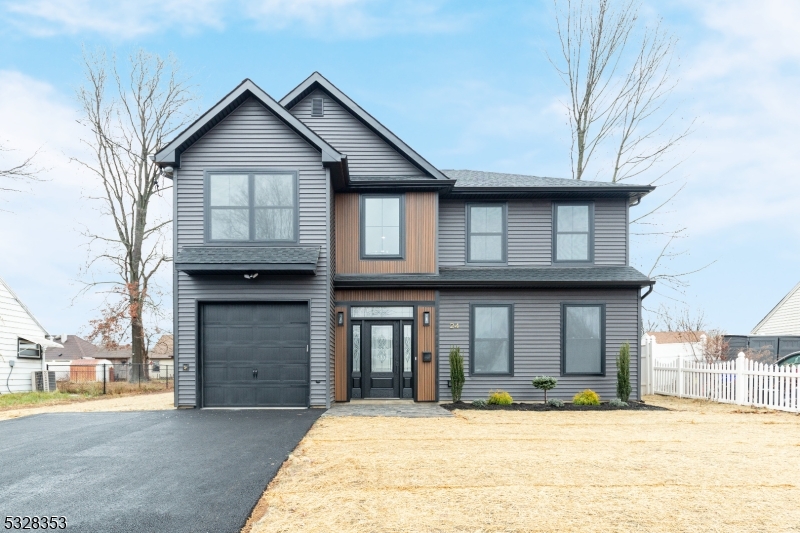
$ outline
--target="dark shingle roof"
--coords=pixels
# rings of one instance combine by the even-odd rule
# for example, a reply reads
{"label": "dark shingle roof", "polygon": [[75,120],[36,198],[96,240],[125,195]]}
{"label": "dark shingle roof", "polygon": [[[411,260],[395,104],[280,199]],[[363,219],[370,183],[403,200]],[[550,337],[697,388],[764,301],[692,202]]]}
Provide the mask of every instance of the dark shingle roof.
{"label": "dark shingle roof", "polygon": [[228,246],[224,247],[185,247],[179,251],[175,260],[177,270],[189,273],[259,272],[313,274],[318,260],[320,251],[319,247],[279,247]]}
{"label": "dark shingle roof", "polygon": [[396,275],[336,275],[335,282],[338,287],[402,286],[455,287],[463,288],[476,287],[547,287],[551,288],[588,287],[638,287],[647,286],[653,283],[649,278],[631,266],[594,267],[576,267],[486,268],[441,267],[439,275],[400,274]]}
{"label": "dark shingle roof", "polygon": [[442,172],[450,178],[457,180],[454,188],[483,187],[573,187],[577,188],[596,187],[625,187],[625,184],[571,179],[546,177],[468,170],[443,170]]}

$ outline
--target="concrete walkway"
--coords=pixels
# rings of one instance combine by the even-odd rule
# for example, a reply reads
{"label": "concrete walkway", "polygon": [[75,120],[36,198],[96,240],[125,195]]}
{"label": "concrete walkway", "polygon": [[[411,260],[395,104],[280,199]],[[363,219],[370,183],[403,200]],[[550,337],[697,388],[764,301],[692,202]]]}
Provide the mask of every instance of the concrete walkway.
{"label": "concrete walkway", "polygon": [[389,417],[419,418],[452,417],[452,413],[440,407],[437,403],[429,402],[414,402],[410,400],[353,400],[349,402],[336,403],[322,416],[326,417],[335,416]]}

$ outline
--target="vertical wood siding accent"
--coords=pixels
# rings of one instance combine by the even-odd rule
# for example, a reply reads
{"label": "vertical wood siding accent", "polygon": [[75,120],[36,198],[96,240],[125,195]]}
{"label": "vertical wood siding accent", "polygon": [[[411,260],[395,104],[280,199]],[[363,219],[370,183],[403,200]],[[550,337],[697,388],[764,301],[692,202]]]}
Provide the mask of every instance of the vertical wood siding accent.
{"label": "vertical wood siding accent", "polygon": [[[542,200],[509,200],[508,205],[508,266],[547,266],[551,264],[552,246],[552,205],[550,201]],[[439,204],[439,266],[466,266],[466,201],[444,201]]]}
{"label": "vertical wood siding accent", "polygon": [[[437,321],[435,314],[435,307],[431,306],[419,306],[417,313],[418,336],[417,341],[417,401],[436,401],[436,368],[438,356],[435,344],[435,333]],[[423,312],[430,312],[431,320],[430,326],[423,326]],[[428,351],[432,352],[432,361],[427,363],[422,361],[422,353]]]}
{"label": "vertical wood siding accent", "polygon": [[197,300],[254,301],[308,301],[310,305],[310,370],[310,405],[325,405],[331,385],[325,381],[331,353],[327,331],[331,322],[329,281],[325,273],[329,267],[326,192],[326,175],[319,152],[296,134],[255,100],[249,99],[182,154],[180,170],[175,184],[177,208],[177,247],[203,246],[203,171],[216,168],[295,168],[299,174],[299,244],[307,246],[320,246],[320,255],[316,276],[262,277],[249,281],[238,275],[191,277],[181,272],[177,277],[177,322],[176,365],[189,364],[189,371],[178,371],[177,384],[178,405],[197,406],[196,390],[198,346],[197,330],[198,326]]}
{"label": "vertical wood siding accent", "polygon": [[[350,174],[354,176],[425,176],[424,172],[419,169],[354,116],[341,106],[326,93],[316,90],[295,105],[290,111],[295,116],[302,121],[339,151],[347,155]],[[311,98],[324,98],[324,117],[311,117]]]}
{"label": "vertical wood siding accent", "polygon": [[547,266],[551,264],[552,248],[552,205],[550,201],[542,200],[535,200],[531,201],[508,201],[508,266]]}
{"label": "vertical wood siding accent", "polygon": [[627,218],[628,200],[606,199],[597,199],[595,203],[595,265],[625,265],[627,261],[627,235],[628,229]]}
{"label": "vertical wood siding accent", "polygon": [[335,345],[334,352],[335,356],[334,367],[334,372],[335,392],[334,399],[338,402],[343,402],[347,401],[347,361],[348,333],[349,329],[347,315],[345,307],[335,307],[334,317],[341,311],[344,315],[344,326],[335,325]]}
{"label": "vertical wood siding accent", "polygon": [[394,301],[409,301],[426,302],[435,300],[435,291],[431,290],[419,290],[415,289],[401,290],[382,290],[366,289],[362,290],[340,289],[336,291],[336,302],[359,301],[379,302]]}
{"label": "vertical wood siding accent", "polygon": [[[558,386],[548,393],[548,397],[570,400],[575,393],[588,388],[598,392],[605,401],[616,396],[616,357],[623,342],[629,342],[631,349],[631,381],[633,389],[632,397],[638,398],[639,391],[635,386],[638,381],[639,359],[638,327],[639,309],[638,290],[594,290],[572,291],[561,290],[499,291],[453,291],[441,290],[439,304],[439,353],[448,353],[452,346],[460,346],[467,367],[469,363],[470,335],[470,303],[491,302],[514,303],[514,376],[469,376],[469,368],[465,369],[466,379],[463,391],[463,400],[486,398],[490,389],[506,389],[516,401],[542,401],[542,392],[532,388],[531,381],[537,375],[547,375],[558,378]],[[594,302],[606,304],[606,376],[561,376],[561,305],[565,302]],[[451,399],[447,381],[449,377],[449,360],[444,356],[439,363],[439,387],[441,400]],[[459,323],[459,329],[449,329],[449,323]]]}
{"label": "vertical wood siding accent", "polygon": [[[359,195],[352,193],[337,194],[335,200],[335,217],[336,233],[341,236],[337,243],[336,256],[336,272],[340,274],[353,273],[436,273],[436,204],[438,200],[437,193],[427,192],[410,192],[405,194],[405,260],[360,260],[360,219],[359,215],[360,203]],[[340,238],[345,234],[347,238]]]}

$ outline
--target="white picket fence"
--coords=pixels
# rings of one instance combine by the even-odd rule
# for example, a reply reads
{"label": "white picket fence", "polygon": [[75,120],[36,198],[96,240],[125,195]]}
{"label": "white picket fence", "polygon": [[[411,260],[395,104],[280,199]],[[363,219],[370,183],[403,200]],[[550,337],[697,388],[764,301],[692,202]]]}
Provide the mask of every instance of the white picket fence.
{"label": "white picket fence", "polygon": [[670,363],[653,362],[651,380],[653,393],[658,394],[690,398],[705,399],[718,402],[757,406],[792,412],[800,412],[800,366],[791,365],[782,367],[760,363],[746,359],[743,353],[739,353],[736,360],[714,363],[709,363],[680,360]]}

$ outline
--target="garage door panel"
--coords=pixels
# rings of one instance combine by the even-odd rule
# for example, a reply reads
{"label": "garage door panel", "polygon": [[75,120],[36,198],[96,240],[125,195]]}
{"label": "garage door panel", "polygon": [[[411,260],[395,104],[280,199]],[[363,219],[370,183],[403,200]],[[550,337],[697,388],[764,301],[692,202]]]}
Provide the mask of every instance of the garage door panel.
{"label": "garage door panel", "polygon": [[309,315],[307,304],[248,304],[208,304],[204,306],[202,329],[204,406],[246,407],[251,406],[306,406],[308,402],[310,370],[307,348],[309,340]]}

